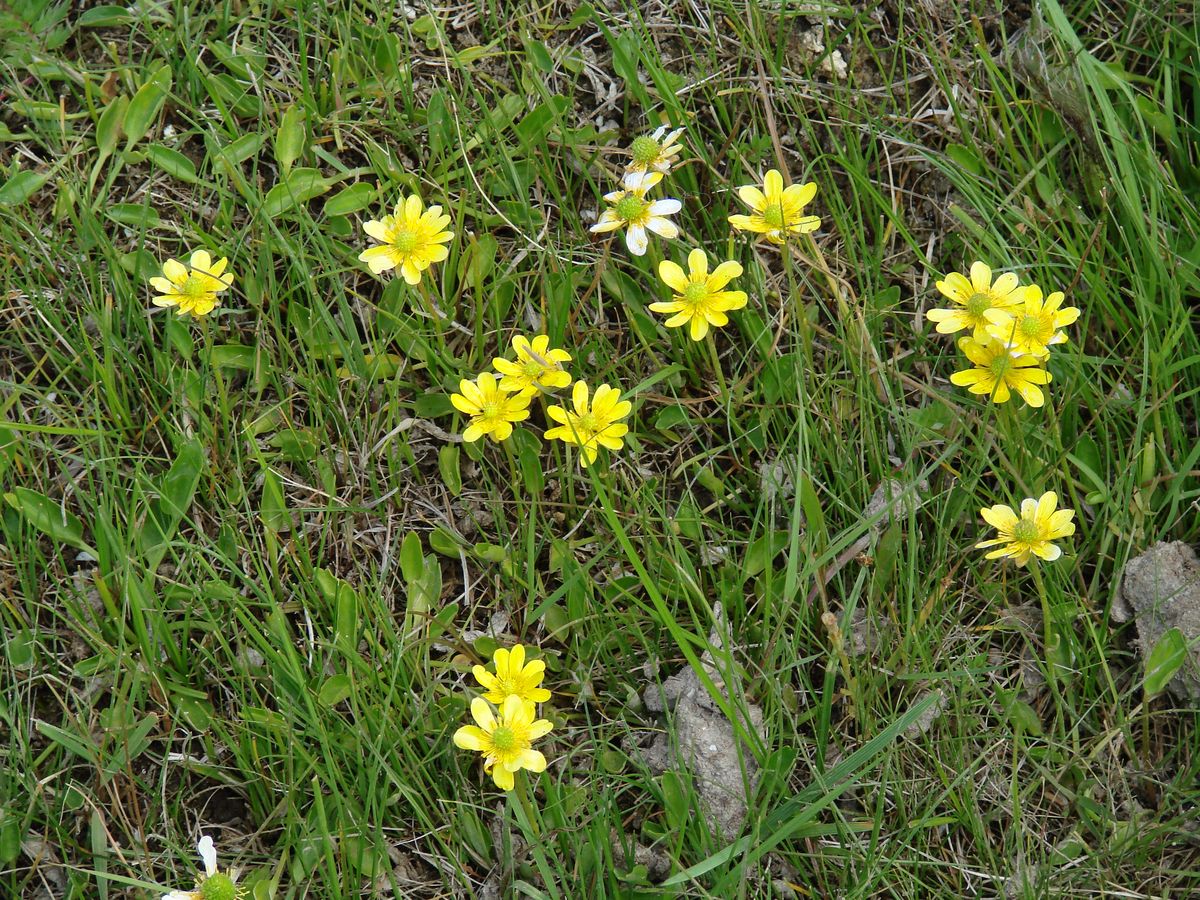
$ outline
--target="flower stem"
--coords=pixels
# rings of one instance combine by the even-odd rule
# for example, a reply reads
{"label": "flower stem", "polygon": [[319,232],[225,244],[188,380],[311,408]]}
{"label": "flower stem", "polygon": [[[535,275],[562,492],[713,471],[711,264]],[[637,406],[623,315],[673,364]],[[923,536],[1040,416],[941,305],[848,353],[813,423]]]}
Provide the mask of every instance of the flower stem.
{"label": "flower stem", "polygon": [[715,340],[714,332],[710,330],[707,335],[706,340],[712,367],[718,384],[723,405],[729,406],[731,402],[728,385],[724,376]]}
{"label": "flower stem", "polygon": [[427,315],[433,320],[439,349],[445,356],[446,345],[445,336],[441,317],[434,303],[424,278],[422,278],[416,286]]}
{"label": "flower stem", "polygon": [[523,772],[516,773],[514,789],[525,818],[528,822],[529,830],[535,837],[541,834],[534,806],[529,796],[526,778]]}
{"label": "flower stem", "polygon": [[1055,704],[1056,726],[1061,733],[1063,721],[1063,699],[1059,685],[1061,667],[1058,661],[1062,654],[1062,639],[1053,616],[1041,571],[1036,562],[1032,559],[1029,566],[1041,604],[1043,619],[1043,634],[1047,681]]}

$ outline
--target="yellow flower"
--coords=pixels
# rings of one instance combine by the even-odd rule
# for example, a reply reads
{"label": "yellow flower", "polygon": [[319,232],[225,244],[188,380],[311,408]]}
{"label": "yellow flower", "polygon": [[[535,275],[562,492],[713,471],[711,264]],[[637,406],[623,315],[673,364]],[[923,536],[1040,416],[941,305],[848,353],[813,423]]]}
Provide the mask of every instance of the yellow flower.
{"label": "yellow flower", "polygon": [[1074,511],[1069,509],[1056,510],[1058,496],[1053,492],[1046,492],[1038,499],[1027,498],[1022,501],[1020,515],[1006,505],[995,505],[981,510],[981,515],[987,523],[997,529],[999,537],[977,543],[976,548],[1000,547],[986,554],[986,558],[1012,557],[1020,565],[1026,565],[1033,555],[1050,562],[1061,557],[1061,549],[1050,541],[1075,534]]}
{"label": "yellow flower", "polygon": [[630,429],[619,421],[629,415],[633,405],[628,401],[620,400],[620,390],[603,383],[597,389],[589,407],[589,388],[582,380],[574,384],[572,393],[573,411],[556,405],[546,408],[549,418],[560,424],[546,431],[544,437],[548,440],[559,439],[569,444],[579,445],[581,451],[580,464],[586,467],[598,457],[598,447],[602,446],[614,451],[623,448],[623,437]]}
{"label": "yellow flower", "polygon": [[678,327],[690,322],[690,336],[697,342],[705,337],[710,325],[720,327],[728,323],[726,312],[744,307],[747,302],[747,294],[742,291],[725,291],[726,284],[743,273],[743,267],[736,261],[724,261],[709,275],[706,255],[702,249],[694,249],[688,255],[689,271],[686,275],[679,265],[671,261],[662,261],[659,266],[659,277],[676,293],[671,301],[650,303],[649,309],[658,313],[674,313],[664,324],[668,327]]}
{"label": "yellow flower", "polygon": [[647,230],[668,239],[673,239],[679,235],[678,227],[666,217],[680,211],[682,205],[679,200],[669,198],[653,201],[646,198],[646,193],[664,178],[660,171],[628,173],[623,181],[623,189],[604,195],[604,199],[609,205],[589,231],[596,233],[610,232],[624,227],[626,231],[625,238],[629,251],[635,255],[644,255],[648,246]]}
{"label": "yellow flower", "polygon": [[531,339],[518,335],[511,340],[517,356],[515,363],[500,357],[493,359],[494,368],[503,376],[498,384],[501,390],[516,391],[534,395],[547,389],[564,388],[571,383],[571,375],[562,369],[561,363],[572,361],[572,357],[563,349],[549,349],[549,336],[540,334]]}
{"label": "yellow flower", "polygon": [[162,896],[161,900],[234,900],[245,896],[245,891],[236,886],[232,875],[218,871],[216,860],[216,852],[212,838],[203,835],[198,843],[197,848],[205,867],[204,876],[198,881],[195,889],[190,891],[174,890]]}
{"label": "yellow flower", "polygon": [[544,771],[547,764],[544,754],[532,748],[532,742],[552,731],[552,722],[536,718],[533,707],[522,701],[520,697],[511,695],[500,708],[500,717],[496,718],[486,700],[476,697],[471,704],[471,713],[476,725],[463,726],[456,731],[452,739],[458,748],[483,753],[485,772],[491,774],[497,787],[506,791],[513,789],[515,783],[514,774],[522,769],[537,773]]}
{"label": "yellow flower", "polygon": [[658,128],[649,136],[644,135],[634,139],[630,147],[631,162],[626,168],[626,173],[653,171],[667,173],[675,162],[675,158],[683,149],[677,141],[685,129],[679,128],[669,131],[669,126],[663,125]]}
{"label": "yellow flower", "polygon": [[149,279],[151,285],[161,296],[154,298],[152,302],[158,307],[176,307],[177,314],[181,316],[188,314],[198,317],[206,315],[218,305],[217,293],[227,290],[233,282],[234,275],[224,272],[229,262],[226,257],[214,262],[209,253],[203,250],[197,250],[191,254],[188,267],[173,258],[168,260],[162,265],[163,277],[153,277]]}
{"label": "yellow flower", "polygon": [[495,376],[490,373],[481,373],[475,381],[463,378],[460,382],[460,393],[452,394],[450,399],[454,407],[471,418],[463,434],[464,441],[472,442],[489,433],[495,441],[503,441],[512,434],[512,423],[528,419],[531,395],[525,394],[512,395],[498,386]]}
{"label": "yellow flower", "polygon": [[520,644],[516,644],[509,650],[502,648],[496,650],[493,658],[496,670],[494,675],[481,665],[475,665],[472,670],[476,680],[488,691],[482,696],[501,709],[511,695],[530,705],[549,700],[552,692],[538,686],[544,678],[545,662],[536,659],[525,664],[525,648]]}
{"label": "yellow flower", "polygon": [[1000,312],[1004,319],[995,321],[990,325],[989,330],[994,337],[1006,343],[1011,353],[1046,358],[1049,354],[1051,346],[1068,341],[1066,333],[1058,329],[1076,322],[1081,311],[1074,307],[1060,308],[1064,298],[1063,292],[1054,292],[1043,300],[1041,288],[1035,284],[1021,290],[1021,300]]}
{"label": "yellow flower", "polygon": [[790,235],[808,233],[816,230],[820,225],[820,217],[804,214],[803,209],[815,196],[818,187],[814,182],[784,187],[782,175],[778,170],[772,169],[766,173],[763,190],[751,185],[739,187],[738,192],[741,198],[753,211],[752,215],[733,215],[727,219],[736,229],[763,234],[772,244],[783,245]]}
{"label": "yellow flower", "polygon": [[1005,322],[1008,308],[1019,304],[1022,295],[1018,289],[1018,277],[1013,273],[1004,273],[992,281],[992,270],[984,263],[977,261],[970,266],[970,278],[958,272],[949,273],[943,281],[935,282],[938,291],[956,304],[958,308],[930,310],[926,317],[937,324],[936,331],[943,334],[949,334],[972,328],[975,341],[984,341],[991,325]]}
{"label": "yellow flower", "polygon": [[958,345],[975,367],[952,374],[951,380],[954,384],[967,387],[971,393],[990,397],[996,403],[1008,402],[1014,390],[1032,407],[1044,406],[1044,393],[1038,386],[1051,382],[1051,374],[1043,369],[1039,360],[1034,357],[1025,355],[1013,356],[1003,342],[988,335],[983,343],[967,337],[961,338]]}
{"label": "yellow flower", "polygon": [[444,230],[450,222],[450,216],[442,214],[442,206],[434,205],[423,211],[423,203],[419,196],[415,194],[402,199],[396,207],[393,215],[365,222],[363,228],[368,235],[383,245],[365,250],[357,258],[366,263],[374,274],[398,267],[407,284],[416,285],[421,281],[421,273],[433,264],[447,258],[449,251],[445,244],[454,237],[454,232]]}

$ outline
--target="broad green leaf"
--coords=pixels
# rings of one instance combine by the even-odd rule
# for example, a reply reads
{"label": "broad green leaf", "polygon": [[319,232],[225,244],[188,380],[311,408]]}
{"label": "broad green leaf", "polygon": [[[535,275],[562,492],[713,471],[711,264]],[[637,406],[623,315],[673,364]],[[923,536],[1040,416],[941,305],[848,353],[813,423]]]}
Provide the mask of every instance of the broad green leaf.
{"label": "broad green leaf", "polygon": [[49,173],[39,173],[28,170],[21,170],[12,175],[0,188],[0,206],[16,206],[25,202],[42,187],[49,177]]}
{"label": "broad green leaf", "polygon": [[275,157],[285,178],[294,164],[303,153],[306,133],[305,113],[300,107],[293,105],[284,110],[275,137]]}
{"label": "broad green leaf", "polygon": [[107,105],[99,117],[96,128],[96,140],[98,152],[97,164],[111,155],[115,150],[119,141],[130,102],[129,98],[122,95],[116,98]]}
{"label": "broad green leaf", "polygon": [[94,551],[83,539],[84,524],[78,517],[64,509],[60,504],[41,494],[23,487],[15,487],[13,492],[4,494],[4,499],[35,527],[55,540],[96,555]]}
{"label": "broad green leaf", "polygon": [[175,535],[180,521],[188,512],[205,466],[204,446],[197,440],[192,440],[182,446],[174,462],[163,478],[159,486],[159,497],[150,506],[142,531],[142,545],[147,558],[147,566],[152,572],[161,561],[167,545]]}
{"label": "broad green leaf", "polygon": [[121,203],[107,206],[104,211],[106,217],[116,223],[139,229],[151,229],[161,224],[161,218],[158,212],[153,207],[132,203]]}
{"label": "broad green leaf", "polygon": [[76,21],[78,27],[111,27],[123,25],[132,21],[133,17],[127,8],[117,5],[102,5],[84,11]]}
{"label": "broad green leaf", "polygon": [[353,691],[352,681],[347,674],[335,674],[324,681],[318,693],[318,701],[322,707],[329,708],[335,706],[350,697]]}
{"label": "broad green leaf", "polygon": [[292,520],[285,501],[279,477],[271,469],[265,469],[263,473],[263,479],[260,515],[265,526],[276,533],[282,533],[290,531],[292,527]]}
{"label": "broad green leaf", "polygon": [[406,581],[411,583],[420,579],[424,573],[424,557],[420,537],[416,532],[409,532],[402,541],[400,552],[400,562],[402,575]]}
{"label": "broad green leaf", "polygon": [[126,149],[130,149],[147,134],[168,96],[172,85],[172,75],[169,65],[163,65],[142,85],[130,101],[124,117],[124,130],[127,137]]}
{"label": "broad green leaf", "polygon": [[377,190],[367,182],[359,182],[344,189],[326,200],[324,204],[324,211],[327,216],[344,216],[363,209],[370,205]]}
{"label": "broad green leaf", "polygon": [[273,186],[265,197],[262,209],[267,218],[275,218],[293,208],[327,192],[331,185],[315,168],[297,168],[291,172],[287,179]]}
{"label": "broad green leaf", "polygon": [[1147,658],[1144,690],[1147,696],[1154,697],[1162,692],[1187,659],[1187,642],[1179,628],[1173,627],[1164,632],[1155,644]]}
{"label": "broad green leaf", "polygon": [[177,180],[193,184],[199,181],[195,165],[190,158],[175,150],[162,145],[155,144],[146,148],[146,155],[153,164]]}

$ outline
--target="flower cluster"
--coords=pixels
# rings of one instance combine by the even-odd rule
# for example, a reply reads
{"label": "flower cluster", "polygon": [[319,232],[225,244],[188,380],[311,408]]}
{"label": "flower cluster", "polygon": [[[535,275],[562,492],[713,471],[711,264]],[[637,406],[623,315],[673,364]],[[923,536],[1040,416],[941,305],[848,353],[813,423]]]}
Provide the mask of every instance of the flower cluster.
{"label": "flower cluster", "polygon": [[1046,367],[1051,347],[1069,340],[1063,328],[1075,322],[1081,313],[1077,307],[1062,307],[1065,294],[1056,291],[1045,297],[1037,284],[1021,286],[1015,273],[1005,273],[994,278],[989,266],[976,260],[971,266],[969,276],[954,271],[936,284],[938,291],[954,303],[953,307],[930,310],[928,316],[940,334],[969,333],[959,339],[958,346],[971,366],[950,376],[951,381],[977,395],[986,396],[996,403],[1006,403],[1015,392],[1031,407],[1042,407],[1046,401],[1043,387],[1053,380]]}
{"label": "flower cluster", "polygon": [[[541,334],[531,339],[518,335],[511,341],[517,359],[495,358],[493,365],[500,378],[490,372],[481,373],[474,379],[461,379],[458,393],[450,395],[453,406],[469,418],[462,438],[470,443],[486,435],[499,442],[512,435],[513,424],[528,419],[530,405],[534,398],[571,385],[573,378],[561,365],[573,359],[567,351],[549,346],[549,337]],[[632,403],[622,399],[619,388],[600,383],[593,396],[585,381],[574,381],[571,393],[572,409],[555,404],[546,407],[546,416],[557,424],[544,432],[545,439],[562,441],[580,447],[580,464],[587,466],[596,460],[600,446],[614,451],[622,448],[629,427],[621,421],[631,413]]]}
{"label": "flower cluster", "polygon": [[515,774],[524,768],[536,774],[545,770],[547,761],[541,752],[532,748],[533,742],[552,731],[551,721],[537,718],[537,704],[548,701],[552,693],[540,686],[545,674],[545,663],[540,660],[526,661],[525,647],[517,643],[510,649],[498,648],[493,655],[494,673],[479,665],[473,667],[474,677],[486,691],[483,696],[474,698],[469,706],[475,724],[460,727],[452,739],[458,748],[478,752],[483,756],[484,770],[502,791],[512,790],[515,784]]}

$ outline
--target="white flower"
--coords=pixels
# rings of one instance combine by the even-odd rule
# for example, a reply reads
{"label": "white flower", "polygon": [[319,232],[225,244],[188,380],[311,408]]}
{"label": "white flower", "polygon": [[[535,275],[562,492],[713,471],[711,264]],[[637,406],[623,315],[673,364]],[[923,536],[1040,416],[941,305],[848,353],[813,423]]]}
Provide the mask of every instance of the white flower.
{"label": "white flower", "polygon": [[634,139],[630,147],[631,161],[626,170],[626,173],[654,171],[662,173],[668,172],[682,148],[678,140],[685,130],[681,127],[668,132],[670,126],[662,125],[649,136],[644,135]]}
{"label": "white flower", "polygon": [[[173,890],[162,896],[161,900],[209,900],[209,895],[238,897],[239,893],[234,886],[233,875],[220,873],[217,866],[217,853],[212,838],[204,834],[196,846],[204,866],[204,877],[198,880],[197,888],[191,891]],[[207,886],[213,890],[206,891],[206,884],[211,878],[213,883]]]}
{"label": "white flower", "polygon": [[604,195],[604,199],[609,205],[589,231],[597,233],[610,232],[624,227],[626,231],[626,244],[631,253],[638,256],[644,255],[648,246],[647,230],[668,239],[673,239],[679,236],[679,228],[666,217],[679,212],[682,206],[680,200],[668,198],[652,202],[645,197],[646,193],[663,179],[661,172],[628,172],[623,179],[623,189]]}

